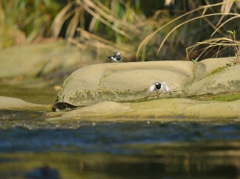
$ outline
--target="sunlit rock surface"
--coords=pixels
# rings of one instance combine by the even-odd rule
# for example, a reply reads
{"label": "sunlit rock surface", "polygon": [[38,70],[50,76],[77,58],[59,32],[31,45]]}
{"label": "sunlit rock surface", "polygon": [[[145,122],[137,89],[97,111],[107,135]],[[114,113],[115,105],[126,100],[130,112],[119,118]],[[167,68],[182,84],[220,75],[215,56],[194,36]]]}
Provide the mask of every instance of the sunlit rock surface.
{"label": "sunlit rock surface", "polygon": [[26,101],[16,98],[1,96],[0,97],[0,109],[43,109],[45,108],[44,105],[35,104],[26,102]]}
{"label": "sunlit rock surface", "polygon": [[204,78],[203,78],[198,81],[196,81],[190,85],[187,91],[187,94],[192,96],[196,95],[209,94],[213,94],[213,95],[221,93],[225,93],[229,92],[240,91],[240,65],[234,65],[236,66],[225,67],[220,69],[212,74],[209,75]]}
{"label": "sunlit rock surface", "polygon": [[[67,103],[76,106],[85,106],[106,101],[129,102],[142,100],[146,100],[147,97],[146,92],[150,85],[154,82],[159,81],[159,82],[164,81],[169,85],[174,93],[173,96],[182,96],[186,85],[190,83],[193,79],[193,63],[188,61],[169,61],[165,62],[161,61],[162,62],[146,62],[124,63],[112,63],[91,65],[81,68],[70,75],[65,81],[63,85],[63,89],[58,94],[58,104],[63,103]],[[160,96],[164,97],[169,96],[169,94],[163,94]],[[156,99],[156,92],[151,95]]]}
{"label": "sunlit rock surface", "polygon": [[236,59],[232,57],[228,57],[230,58],[212,58],[206,59],[197,63],[196,64],[194,73],[195,75],[194,81],[198,81],[208,76],[222,68],[227,67],[226,65],[229,63],[230,63]]}
{"label": "sunlit rock surface", "polygon": [[78,107],[86,106],[106,101],[125,102],[130,102],[143,101],[156,98],[156,93],[154,92],[149,96],[147,96],[146,92],[151,83],[158,81],[164,81],[169,85],[173,92],[172,97],[168,94],[161,94],[160,98],[179,97],[183,97],[206,94],[214,94],[230,92],[240,91],[240,83],[239,79],[240,73],[239,65],[229,67],[226,64],[234,60],[231,58],[223,58],[219,59],[209,59],[196,63],[188,61],[169,61],[147,62],[121,63],[113,63],[90,65],[79,69],[72,73],[65,81],[62,88],[57,97],[57,101],[53,109],[65,109],[67,104]]}
{"label": "sunlit rock surface", "polygon": [[162,99],[150,101],[134,103],[128,103],[106,102],[100,103],[70,111],[65,113],[61,116],[56,117],[52,116],[47,120],[70,120],[68,119],[99,121],[104,120],[115,121],[133,121],[144,120],[149,119],[157,121],[168,120],[176,120],[177,118],[180,120],[195,120],[207,118],[216,118],[218,119],[240,117],[240,112],[239,108],[240,104],[240,100],[229,102],[203,101],[199,101],[182,98],[174,98],[172,99]]}
{"label": "sunlit rock surface", "polygon": [[1,50],[0,53],[0,78],[7,77],[12,77],[22,75],[29,77],[34,77],[40,75],[46,74],[55,70],[60,67],[64,68],[75,65],[79,63],[79,59],[83,59],[82,55],[77,47],[71,46],[67,46],[65,41],[58,42],[52,42],[41,44],[33,44],[29,45],[17,46]]}

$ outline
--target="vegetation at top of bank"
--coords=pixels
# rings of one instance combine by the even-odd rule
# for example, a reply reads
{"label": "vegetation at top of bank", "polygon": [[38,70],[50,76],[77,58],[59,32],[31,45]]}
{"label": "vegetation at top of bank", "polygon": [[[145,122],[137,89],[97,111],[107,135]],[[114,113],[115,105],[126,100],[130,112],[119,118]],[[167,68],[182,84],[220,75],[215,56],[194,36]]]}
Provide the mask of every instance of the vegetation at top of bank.
{"label": "vegetation at top of bank", "polygon": [[21,45],[26,43],[30,43],[40,38],[50,37],[51,33],[50,29],[52,22],[53,18],[56,16],[60,9],[60,5],[53,0],[15,0],[11,1],[7,0],[1,0],[0,3],[0,49],[8,47],[14,45]]}
{"label": "vegetation at top of bank", "polygon": [[[31,1],[26,0],[10,2],[3,0],[0,4],[0,35],[2,40],[0,42],[0,49],[14,44],[18,44],[17,39],[21,42],[21,38],[29,42],[37,41],[37,39],[45,37],[52,37],[57,38],[61,36],[67,39],[70,43],[74,44],[84,51],[89,51],[94,53],[97,59],[120,50],[125,61],[142,61],[174,59],[185,59],[189,60],[196,59],[201,60],[205,58],[217,56],[236,56],[239,60],[239,33],[237,33],[240,28],[239,17],[240,0],[224,0],[220,2],[216,0],[190,1],[174,1],[170,0],[160,1],[130,0],[69,0],[67,4],[56,4],[61,1],[47,0],[42,1],[38,0]],[[17,33],[16,37],[9,38],[7,37]]]}
{"label": "vegetation at top of bank", "polygon": [[[156,9],[151,15],[147,16],[144,7],[146,2],[142,1],[122,1],[124,2],[94,0],[94,1],[79,0],[75,2],[81,9],[81,10],[88,13],[92,18],[88,29],[80,27],[76,29],[80,36],[79,39],[75,39],[69,38],[71,42],[83,49],[90,49],[98,53],[96,55],[110,53],[117,51],[121,51],[125,59],[133,61],[136,60],[180,59],[200,59],[211,57],[228,56],[237,55],[233,49],[239,45],[238,41],[231,38],[228,32],[240,29],[239,18],[239,13],[240,2],[224,0],[220,3],[213,0],[197,2],[184,1],[188,3],[183,6],[182,2],[165,1],[159,9]],[[138,2],[137,5],[131,2]],[[140,12],[135,10],[140,8]],[[114,8],[118,7],[119,11]]]}
{"label": "vegetation at top of bank", "polygon": [[[187,60],[191,60],[190,55],[194,50],[200,51],[195,55],[198,55],[194,58],[198,60],[201,56],[209,54],[216,57],[220,55],[222,52],[226,53],[225,49],[229,50],[229,46],[233,52],[228,52],[228,56],[233,54],[239,61],[239,53],[240,41],[236,40],[237,34],[235,30],[228,30],[232,28],[240,29],[239,19],[240,17],[239,15],[240,1],[223,0],[223,2],[219,3],[212,4],[208,3],[204,5],[183,14],[175,18],[163,26],[159,28],[152,33],[147,36],[141,43],[138,48],[137,55],[139,55],[143,47],[147,45],[152,38],[166,27],[172,24],[177,24],[164,38],[160,44],[157,53],[159,53],[169,36],[176,32],[180,28],[187,25],[187,31],[189,28],[189,24],[196,22],[202,24],[202,20],[204,22],[203,27],[207,25],[213,29],[205,28],[200,27],[200,29],[205,30],[203,34],[209,35],[209,30],[211,30],[210,36],[206,39],[202,41],[190,46],[186,48],[186,56]],[[188,40],[191,39],[192,32],[184,34]],[[200,30],[195,28],[193,32],[198,32],[194,35],[199,35]],[[216,7],[218,10],[221,6],[220,12],[216,11]],[[186,19],[189,15],[194,15],[191,17]],[[194,36],[194,40],[197,40],[196,36]],[[232,25],[235,23],[238,25],[236,26]],[[228,38],[228,32],[231,35]],[[231,12],[231,8],[233,9]]]}

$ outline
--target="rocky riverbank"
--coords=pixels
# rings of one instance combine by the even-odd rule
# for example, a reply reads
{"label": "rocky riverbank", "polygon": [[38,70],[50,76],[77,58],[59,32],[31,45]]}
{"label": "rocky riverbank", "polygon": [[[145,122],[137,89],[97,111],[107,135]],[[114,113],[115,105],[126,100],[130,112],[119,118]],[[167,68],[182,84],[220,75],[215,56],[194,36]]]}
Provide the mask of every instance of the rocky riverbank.
{"label": "rocky riverbank", "polygon": [[[48,113],[50,120],[71,119],[94,120],[124,118],[136,118],[140,119],[147,118],[152,118],[156,120],[159,118],[177,117],[202,118],[236,118],[240,117],[240,112],[239,108],[240,102],[239,98],[240,86],[240,65],[227,66],[235,59],[230,57],[228,58],[217,58],[207,59],[200,62],[180,61],[131,62],[127,63],[104,63],[84,66],[73,72],[64,82],[62,88],[56,97],[56,102],[53,106],[53,110],[60,112]],[[49,112],[49,106],[27,103],[21,100],[7,97],[3,95],[0,99],[0,109],[31,109],[42,108]],[[159,100],[154,91],[149,97],[146,92],[150,85],[157,81],[165,81],[173,91],[173,95],[165,94],[161,94]],[[199,99],[204,95],[209,95],[214,96],[219,94],[225,94],[232,96],[236,96],[234,100],[229,102],[223,101],[202,101],[190,99],[192,98]],[[0,76],[5,77],[7,73],[3,63],[0,68],[1,73]],[[8,62],[12,70],[18,64]],[[27,73],[28,67],[25,72],[19,71],[15,71],[12,76],[17,75],[14,73]],[[33,69],[28,72],[30,76],[34,74]],[[41,71],[39,66],[38,74]],[[63,112],[58,111],[63,110]]]}

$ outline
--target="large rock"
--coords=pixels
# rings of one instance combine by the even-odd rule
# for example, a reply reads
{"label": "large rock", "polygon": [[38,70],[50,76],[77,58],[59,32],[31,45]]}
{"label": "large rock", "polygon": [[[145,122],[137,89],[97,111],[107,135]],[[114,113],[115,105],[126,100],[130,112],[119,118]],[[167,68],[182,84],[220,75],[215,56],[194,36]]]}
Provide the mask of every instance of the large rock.
{"label": "large rock", "polygon": [[33,44],[29,45],[17,46],[1,50],[0,53],[0,78],[7,77],[12,77],[22,75],[30,77],[36,76],[39,74],[46,74],[55,70],[59,68],[60,66],[66,68],[78,64],[80,59],[83,59],[82,55],[77,47],[71,46],[67,46],[65,41],[58,42],[54,42],[41,44]]}
{"label": "large rock", "polygon": [[196,68],[194,73],[195,75],[194,81],[198,81],[206,77],[216,71],[220,68],[226,67],[226,64],[231,63],[236,58],[227,57],[229,58],[212,58],[206,59],[197,63],[196,64]]}
{"label": "large rock", "polygon": [[[183,95],[186,84],[190,83],[193,79],[193,63],[186,61],[164,61],[159,62],[146,62],[124,63],[114,63],[91,65],[81,68],[70,75],[65,81],[62,88],[57,97],[57,102],[54,108],[65,108],[67,103],[74,106],[84,106],[106,101],[115,101],[119,102],[143,100],[147,98],[146,92],[151,83],[158,81],[165,81],[173,91],[175,96],[179,96]],[[156,93],[153,93],[154,98],[156,98]]]}
{"label": "large rock", "polygon": [[[65,81],[62,88],[57,97],[57,101],[53,108],[54,109],[63,109],[70,107],[85,106],[105,101],[130,102],[149,99],[152,98],[156,98],[156,93],[152,93],[150,97],[146,95],[146,91],[152,82],[159,81],[159,82],[164,81],[169,85],[173,92],[173,97],[181,97],[188,96],[211,93],[214,94],[232,91],[239,91],[239,81],[238,79],[240,71],[238,65],[230,67],[226,66],[226,64],[234,60],[231,58],[223,58],[215,59],[211,58],[197,63],[193,63],[188,61],[171,61],[149,62],[121,63],[114,63],[91,65],[80,68],[69,76]],[[161,94],[161,97],[169,97],[169,94]]]}
{"label": "large rock", "polygon": [[240,65],[234,65],[236,66],[226,67],[222,68],[215,72],[203,78],[198,81],[196,81],[189,86],[187,90],[187,95],[192,96],[196,95],[211,94],[216,95],[214,94],[233,92],[239,92],[240,90]]}

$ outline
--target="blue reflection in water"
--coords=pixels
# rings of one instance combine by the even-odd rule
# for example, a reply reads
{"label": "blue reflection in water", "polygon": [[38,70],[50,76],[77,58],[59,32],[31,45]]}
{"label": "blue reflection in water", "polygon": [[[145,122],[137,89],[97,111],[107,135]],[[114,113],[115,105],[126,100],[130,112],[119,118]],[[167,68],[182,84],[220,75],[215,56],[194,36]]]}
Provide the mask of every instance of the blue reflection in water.
{"label": "blue reflection in water", "polygon": [[[101,152],[120,153],[122,154],[132,152],[125,149],[120,145],[135,144],[160,143],[167,142],[180,142],[197,141],[220,140],[229,140],[240,139],[240,123],[208,123],[186,122],[168,122],[164,123],[158,122],[146,123],[148,122],[106,123],[85,123],[79,123],[79,127],[74,129],[41,129],[37,128],[33,130],[23,127],[15,127],[8,129],[0,129],[0,152],[32,151],[50,151],[79,150],[82,152]],[[134,152],[139,152],[135,150]]]}

